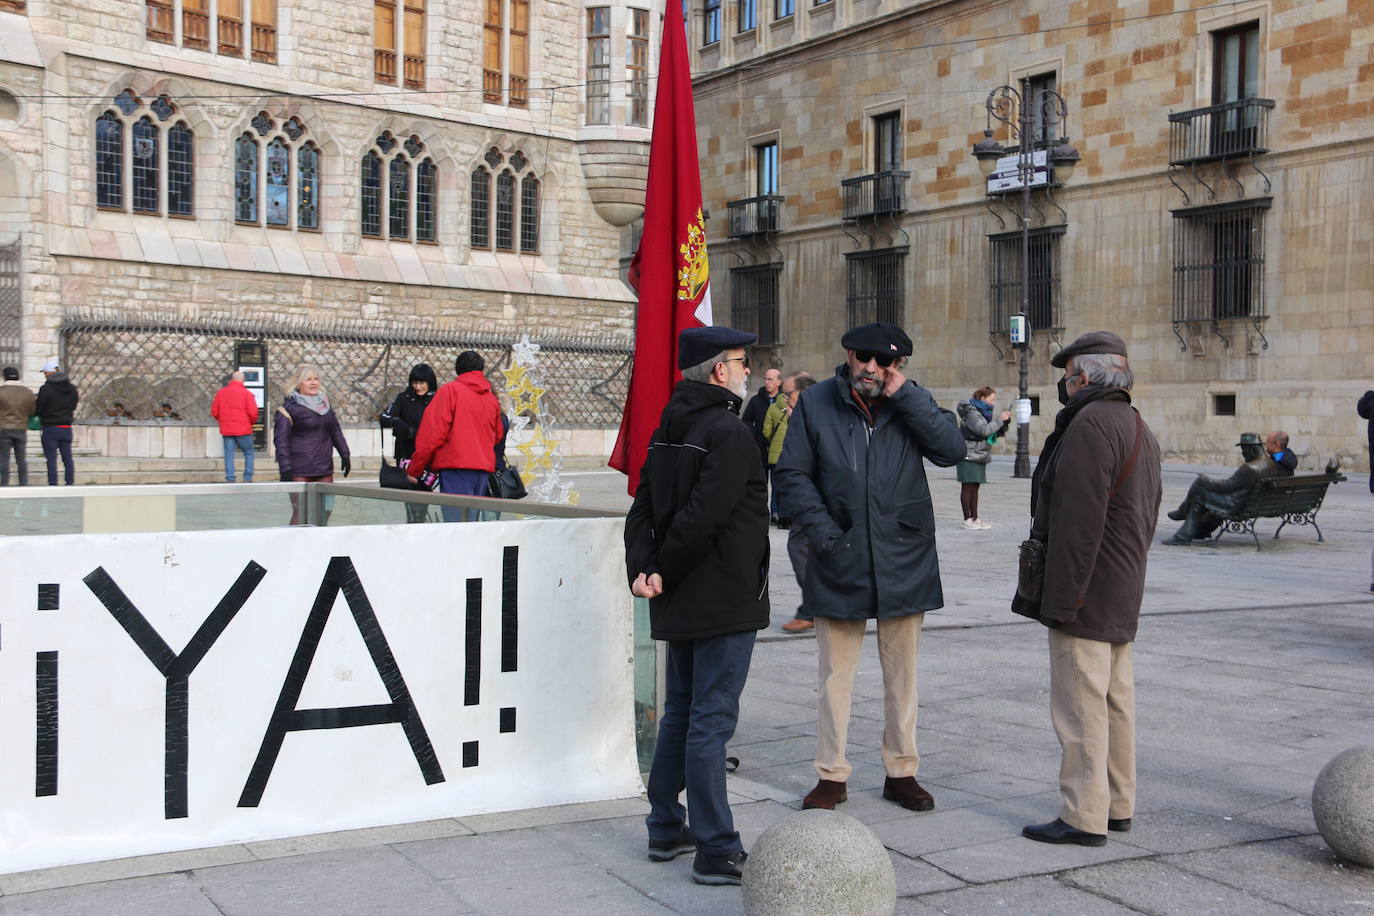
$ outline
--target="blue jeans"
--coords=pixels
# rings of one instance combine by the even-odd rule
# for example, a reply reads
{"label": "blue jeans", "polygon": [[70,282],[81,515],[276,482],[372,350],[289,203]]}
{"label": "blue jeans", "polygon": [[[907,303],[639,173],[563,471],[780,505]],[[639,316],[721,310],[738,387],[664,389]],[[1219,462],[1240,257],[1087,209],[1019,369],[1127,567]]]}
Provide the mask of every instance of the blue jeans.
{"label": "blue jeans", "polygon": [[665,702],[647,789],[652,810],[645,821],[651,842],[675,840],[689,814],[678,798],[685,787],[690,805],[690,828],[700,850],[714,856],[728,856],[743,849],[727,799],[725,772],[726,745],[733,735],[738,721],[739,701],[749,669],[756,634],[754,630],[704,639],[668,642]]}
{"label": "blue jeans", "polygon": [[246,482],[252,482],[254,471],[254,438],[252,434],[236,436],[223,436],[223,441],[225,472],[225,478],[227,482],[235,482],[235,451],[241,451],[244,456],[244,478]]}
{"label": "blue jeans", "polygon": [[[446,494],[484,496],[488,494],[489,473],[485,471],[466,469],[439,469],[438,473],[439,479],[439,491]],[[468,521],[470,511],[475,517],[476,511],[454,507],[444,506],[440,508],[444,522]]]}
{"label": "blue jeans", "polygon": [[47,481],[49,486],[57,486],[57,458],[60,453],[64,469],[64,481],[66,485],[74,485],[74,467],[72,453],[73,433],[71,427],[50,426],[42,428],[40,438],[47,465]]}

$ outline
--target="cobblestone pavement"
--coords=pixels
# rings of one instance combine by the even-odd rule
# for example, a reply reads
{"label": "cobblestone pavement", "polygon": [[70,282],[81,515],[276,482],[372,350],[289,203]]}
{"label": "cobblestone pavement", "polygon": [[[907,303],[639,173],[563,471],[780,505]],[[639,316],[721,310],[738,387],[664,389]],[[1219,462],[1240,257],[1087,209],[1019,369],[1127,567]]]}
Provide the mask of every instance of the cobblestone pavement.
{"label": "cobblestone pavement", "polygon": [[[1019,837],[1020,826],[1056,816],[1058,748],[1049,720],[1046,640],[1042,628],[1007,611],[1018,543],[1026,526],[1027,483],[1010,478],[1010,461],[996,461],[981,500],[991,531],[963,531],[952,470],[931,469],[947,608],[927,617],[920,672],[920,780],[936,797],[935,811],[914,814],[881,799],[881,682],[873,640],[867,640],[855,686],[850,797],[840,810],[867,823],[887,846],[897,875],[900,913],[1247,913],[1361,914],[1374,912],[1374,873],[1338,861],[1316,833],[1308,799],[1316,773],[1339,750],[1374,741],[1374,597],[1369,591],[1374,502],[1363,474],[1333,488],[1320,514],[1324,543],[1309,529],[1260,524],[1261,552],[1247,536],[1227,535],[1216,548],[1153,548],[1144,613],[1136,648],[1140,801],[1133,830],[1098,848],[1044,846]],[[742,910],[739,888],[703,888],[690,881],[690,856],[659,865],[644,858],[643,800],[632,800],[448,820],[0,876],[0,914],[217,913],[734,913]],[[789,569],[773,569],[774,626],[761,635],[731,752],[743,761],[729,781],[736,819],[747,845],[795,808],[813,781],[816,680],[814,638],[781,633],[798,596]],[[625,509],[623,477],[594,472],[575,474],[583,504]],[[1165,511],[1181,496],[1197,468],[1167,467]],[[785,559],[785,532],[773,532],[773,556]],[[1160,538],[1173,530],[1161,513]]]}

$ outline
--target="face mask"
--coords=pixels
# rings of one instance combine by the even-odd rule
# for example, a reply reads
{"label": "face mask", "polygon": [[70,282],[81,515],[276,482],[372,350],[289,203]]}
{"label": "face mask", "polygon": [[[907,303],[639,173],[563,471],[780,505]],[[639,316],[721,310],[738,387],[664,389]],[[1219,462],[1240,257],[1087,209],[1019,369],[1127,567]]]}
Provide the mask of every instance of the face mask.
{"label": "face mask", "polygon": [[1067,388],[1067,378],[1061,377],[1057,384],[1058,399],[1061,405],[1068,405],[1070,398]]}

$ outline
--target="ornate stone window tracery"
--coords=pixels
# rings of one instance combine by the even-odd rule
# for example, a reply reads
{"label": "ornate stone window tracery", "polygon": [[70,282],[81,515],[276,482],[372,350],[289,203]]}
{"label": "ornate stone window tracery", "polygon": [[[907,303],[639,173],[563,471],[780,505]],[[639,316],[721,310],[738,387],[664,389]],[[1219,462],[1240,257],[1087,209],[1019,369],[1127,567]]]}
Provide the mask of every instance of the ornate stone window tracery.
{"label": "ornate stone window tracery", "polygon": [[94,136],[96,204],[99,209],[189,218],[194,215],[194,133],[186,122],[178,117],[179,108],[164,94],[147,104],[127,88],[112,99],[112,107],[96,118]]}
{"label": "ornate stone window tracery", "polygon": [[531,254],[539,253],[541,225],[541,184],[523,150],[517,150],[507,156],[493,146],[484,155],[482,162],[476,166],[471,174],[470,193],[470,244],[472,248]]}
{"label": "ornate stone window tracery", "polygon": [[361,232],[364,237],[424,243],[437,242],[438,168],[422,140],[414,134],[399,142],[388,130],[377,137],[373,148],[363,156],[361,174]]}
{"label": "ornate stone window tracery", "polygon": [[317,146],[307,138],[309,130],[295,115],[284,121],[260,111],[235,142],[234,214],[237,223],[284,229],[319,230],[318,189],[321,155]]}

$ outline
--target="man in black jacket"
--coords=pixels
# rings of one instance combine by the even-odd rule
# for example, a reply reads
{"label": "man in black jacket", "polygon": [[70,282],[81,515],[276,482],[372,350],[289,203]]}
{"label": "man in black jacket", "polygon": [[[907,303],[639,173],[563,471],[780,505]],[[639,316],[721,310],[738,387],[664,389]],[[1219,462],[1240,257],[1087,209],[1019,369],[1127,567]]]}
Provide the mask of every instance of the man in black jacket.
{"label": "man in black jacket", "polygon": [[60,453],[64,471],[64,484],[74,485],[74,466],[72,454],[73,433],[72,428],[74,412],[79,400],[79,392],[55,360],[49,360],[41,367],[46,380],[37,393],[35,411],[41,422],[41,442],[47,465],[47,481],[49,486],[57,486],[57,460]]}
{"label": "man in black jacket", "polygon": [[[648,855],[657,862],[697,849],[692,878],[702,884],[739,884],[745,854],[728,803],[725,782],[725,748],[734,731],[757,630],[768,626],[768,520],[764,474],[753,436],[737,415],[747,391],[748,371],[744,347],[756,341],[753,335],[722,326],[683,330],[679,340],[679,381],[653,435],[625,531],[627,575],[634,595],[651,599],[651,636],[668,643],[664,710],[649,780]],[[685,787],[692,808],[690,829],[679,796]]]}
{"label": "man in black jacket", "polygon": [[851,770],[845,754],[854,676],[868,620],[875,618],[883,677],[885,725],[882,754],[887,777],[882,796],[912,810],[930,810],[935,801],[916,781],[917,660],[924,612],[943,606],[931,500],[922,460],[948,468],[965,457],[967,448],[953,413],[940,409],[929,392],[904,376],[905,358],[913,352],[910,338],[897,325],[877,322],[849,330],[840,341],[848,356],[833,377],[806,390],[793,411],[775,474],[782,511],[807,538],[812,550],[803,591],[816,623],[820,684],[818,745],[815,767],[820,780],[803,801],[803,808],[831,808],[847,799],[847,780]]}
{"label": "man in black jacket", "polygon": [[1243,433],[1238,444],[1246,463],[1236,469],[1228,479],[1217,479],[1199,474],[1179,507],[1167,513],[1169,518],[1183,523],[1174,535],[1162,542],[1167,545],[1188,545],[1194,540],[1208,538],[1222,522],[1222,518],[1207,508],[1209,494],[1212,504],[1239,508],[1253,486],[1263,479],[1293,476],[1297,459],[1288,448],[1289,436],[1280,430],[1269,433],[1262,445],[1256,433]]}

